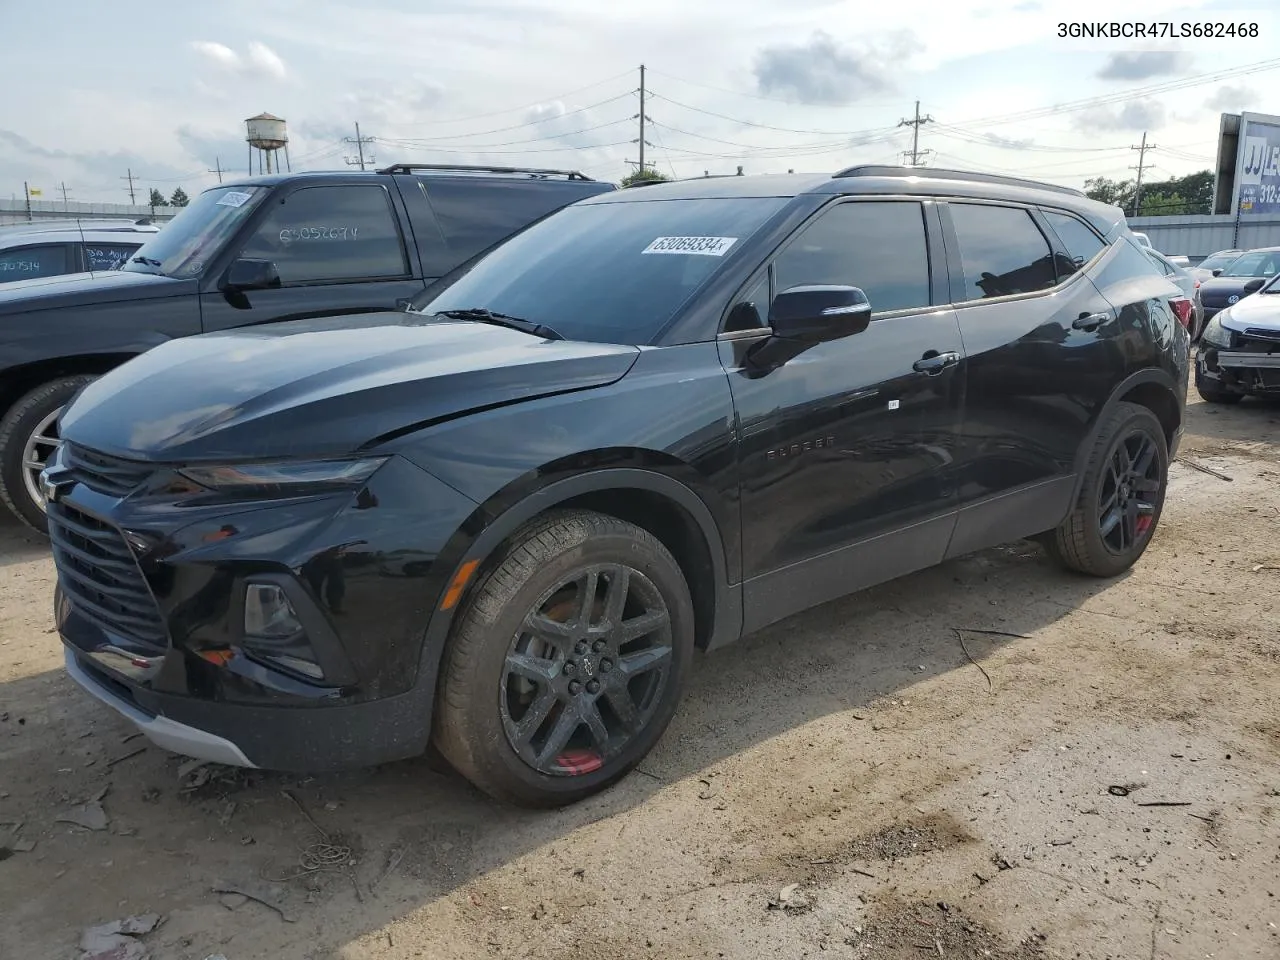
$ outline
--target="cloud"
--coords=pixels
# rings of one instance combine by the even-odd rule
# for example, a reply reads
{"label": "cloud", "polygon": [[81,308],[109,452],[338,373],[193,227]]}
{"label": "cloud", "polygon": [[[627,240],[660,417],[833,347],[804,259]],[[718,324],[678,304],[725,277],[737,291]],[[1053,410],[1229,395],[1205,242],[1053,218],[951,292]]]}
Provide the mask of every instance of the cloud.
{"label": "cloud", "polygon": [[888,36],[879,48],[871,45],[858,49],[841,45],[832,35],[816,30],[805,43],[781,43],[763,47],[757,52],[753,69],[758,90],[762,94],[821,104],[844,105],[864,97],[893,89],[893,78],[905,59],[923,47],[910,31],[900,31]]}
{"label": "cloud", "polygon": [[1250,88],[1239,86],[1228,86],[1221,86],[1206,102],[1206,107],[1217,112],[1237,112],[1257,103],[1259,98],[1257,92]]}
{"label": "cloud", "polygon": [[1119,108],[1111,107],[1098,107],[1083,112],[1075,118],[1074,123],[1079,129],[1092,132],[1111,132],[1156,130],[1160,128],[1166,123],[1167,113],[1165,105],[1159,101],[1147,99],[1128,102]]}
{"label": "cloud", "polygon": [[238,76],[280,80],[286,79],[288,72],[284,62],[269,46],[257,41],[248,42],[246,53],[242,55],[226,45],[211,41],[192,41],[189,45],[196,54],[218,69]]}
{"label": "cloud", "polygon": [[1144,50],[1146,51],[1120,52],[1112,54],[1096,75],[1102,79],[1125,80],[1140,80],[1174,74],[1188,66],[1190,62],[1190,56],[1182,51],[1174,50]]}

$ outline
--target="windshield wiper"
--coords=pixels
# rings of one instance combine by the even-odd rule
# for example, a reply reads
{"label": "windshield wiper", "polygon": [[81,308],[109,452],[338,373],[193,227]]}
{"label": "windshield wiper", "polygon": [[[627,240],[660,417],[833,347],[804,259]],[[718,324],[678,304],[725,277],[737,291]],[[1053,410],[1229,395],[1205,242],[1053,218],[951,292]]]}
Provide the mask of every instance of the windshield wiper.
{"label": "windshield wiper", "polygon": [[547,325],[524,319],[490,311],[482,308],[468,308],[451,310],[439,311],[438,315],[453,319],[467,320],[501,326],[552,340],[565,340],[562,335]]}
{"label": "windshield wiper", "polygon": [[150,266],[160,267],[164,264],[161,261],[143,256],[134,256],[131,260],[131,262],[139,263]]}

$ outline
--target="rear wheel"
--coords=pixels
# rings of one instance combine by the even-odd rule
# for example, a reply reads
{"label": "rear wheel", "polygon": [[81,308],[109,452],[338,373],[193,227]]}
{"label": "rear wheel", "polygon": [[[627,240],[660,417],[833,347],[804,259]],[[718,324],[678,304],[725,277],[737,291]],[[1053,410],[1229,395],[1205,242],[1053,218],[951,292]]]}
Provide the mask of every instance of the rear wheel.
{"label": "rear wheel", "polygon": [[1140,557],[1149,544],[1161,515],[1167,483],[1168,467],[1167,443],[1161,423],[1148,408],[1122,401],[1104,423],[1089,457],[1077,503],[1065,522],[1043,539],[1051,555],[1070,570],[1101,577],[1115,576],[1129,568]]}
{"label": "rear wheel", "polygon": [[44,497],[39,482],[39,474],[59,444],[58,420],[65,406],[86,385],[94,380],[94,376],[75,376],[57,379],[41,385],[20,398],[0,419],[0,497],[15,515],[33,529],[43,534],[47,532]]}
{"label": "rear wheel", "polygon": [[687,584],[676,560],[659,540],[639,527],[605,515],[584,511],[557,511],[531,524],[509,542],[494,569],[480,581],[454,627],[445,655],[435,735],[440,751],[461,774],[494,797],[527,806],[558,806],[575,802],[612,784],[638,764],[660,738],[674,714],[693,651],[693,612]]}

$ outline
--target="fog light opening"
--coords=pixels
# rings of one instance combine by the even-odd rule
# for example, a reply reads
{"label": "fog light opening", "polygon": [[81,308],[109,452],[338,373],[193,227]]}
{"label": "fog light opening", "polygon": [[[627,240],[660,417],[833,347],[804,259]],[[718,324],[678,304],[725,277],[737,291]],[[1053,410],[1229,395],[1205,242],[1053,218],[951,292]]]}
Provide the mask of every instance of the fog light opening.
{"label": "fog light opening", "polygon": [[244,618],[244,632],[246,637],[279,640],[290,638],[302,631],[302,625],[282,588],[273,584],[251,584],[246,587]]}

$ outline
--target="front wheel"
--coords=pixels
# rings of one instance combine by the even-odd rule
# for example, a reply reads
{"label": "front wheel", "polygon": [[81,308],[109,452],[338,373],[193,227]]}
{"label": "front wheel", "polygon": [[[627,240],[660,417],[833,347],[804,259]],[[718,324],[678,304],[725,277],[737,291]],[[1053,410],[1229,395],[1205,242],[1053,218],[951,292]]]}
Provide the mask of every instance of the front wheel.
{"label": "front wheel", "polygon": [[1098,577],[1114,577],[1132,566],[1148,547],[1161,515],[1167,485],[1168,467],[1167,441],[1161,423],[1148,408],[1122,401],[1102,426],[1089,457],[1075,508],[1059,527],[1044,538],[1049,553],[1068,569]]}
{"label": "front wheel", "polygon": [[0,497],[16,516],[33,529],[43,534],[47,532],[44,497],[39,482],[39,474],[59,444],[58,421],[64,408],[82,388],[96,378],[89,376],[73,376],[50,381],[25,394],[0,419]]}
{"label": "front wheel", "polygon": [[678,563],[663,544],[645,530],[616,518],[588,511],[556,511],[532,523],[511,540],[460,613],[446,649],[434,737],[439,750],[460,773],[493,797],[526,806],[551,807],[572,803],[609,786],[630,771],[655,745],[673,717],[694,646],[694,617],[688,586]]}

